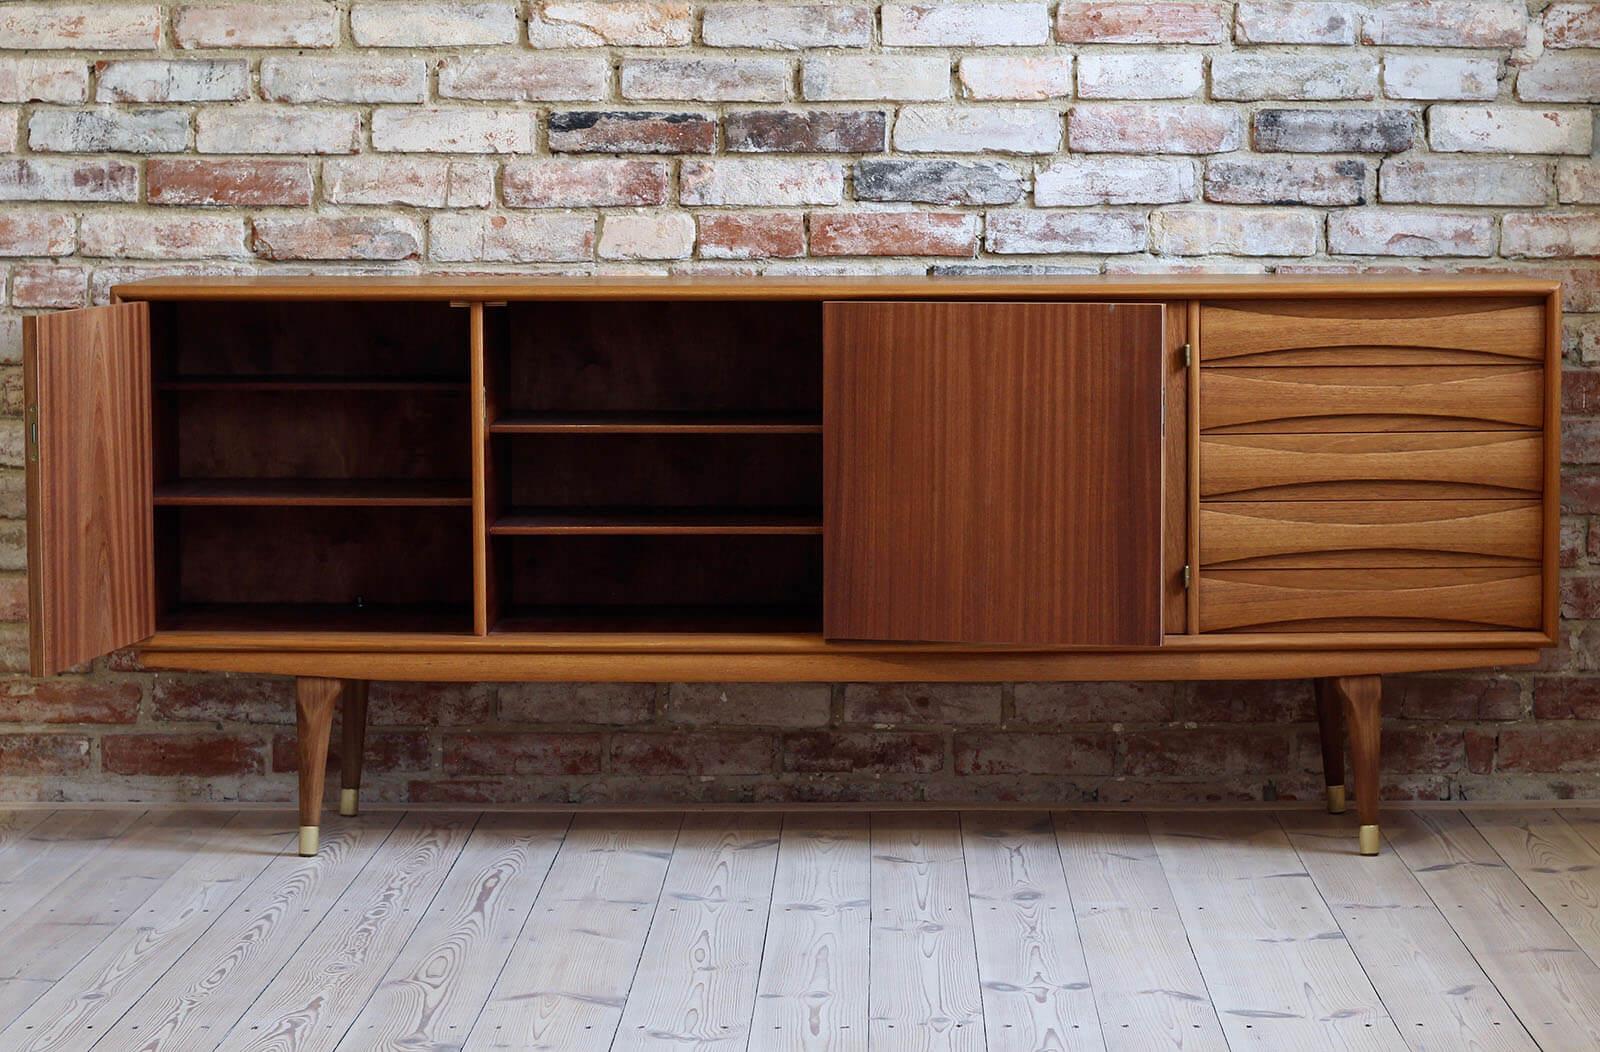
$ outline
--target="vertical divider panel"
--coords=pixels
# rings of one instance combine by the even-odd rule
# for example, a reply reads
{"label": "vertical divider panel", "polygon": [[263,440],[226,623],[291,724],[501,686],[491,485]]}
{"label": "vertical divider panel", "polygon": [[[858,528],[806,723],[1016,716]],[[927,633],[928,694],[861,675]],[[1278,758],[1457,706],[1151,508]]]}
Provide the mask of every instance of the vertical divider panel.
{"label": "vertical divider panel", "polygon": [[1199,616],[1200,484],[1200,372],[1203,334],[1200,321],[1200,301],[1191,299],[1187,304],[1187,338],[1190,348],[1186,381],[1188,402],[1187,427],[1187,529],[1188,533],[1187,562],[1190,572],[1186,596],[1187,602],[1186,628],[1189,634],[1198,634],[1200,630]]}
{"label": "vertical divider panel", "polygon": [[494,511],[492,505],[497,496],[494,474],[494,461],[490,444],[490,382],[484,320],[485,305],[479,301],[469,304],[470,361],[469,424],[471,446],[473,559],[474,633],[479,636],[487,635],[497,615],[493,552],[489,531]]}

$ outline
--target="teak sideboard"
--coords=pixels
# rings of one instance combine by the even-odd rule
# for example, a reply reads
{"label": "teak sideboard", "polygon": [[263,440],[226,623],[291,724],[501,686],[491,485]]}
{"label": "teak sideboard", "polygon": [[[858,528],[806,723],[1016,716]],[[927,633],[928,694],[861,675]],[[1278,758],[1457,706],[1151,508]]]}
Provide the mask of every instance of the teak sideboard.
{"label": "teak sideboard", "polygon": [[31,664],[51,675],[131,645],[149,668],[292,674],[297,680],[302,853],[315,853],[333,709],[345,706],[341,811],[355,813],[368,680],[972,680],[1314,678],[1331,809],[1344,810],[1347,731],[1363,853],[1376,853],[1381,674],[1532,663],[1557,634],[1560,286],[1516,276],[752,280],[748,279],[295,278],[155,280],[117,287],[113,305],[28,318],[25,327]]}

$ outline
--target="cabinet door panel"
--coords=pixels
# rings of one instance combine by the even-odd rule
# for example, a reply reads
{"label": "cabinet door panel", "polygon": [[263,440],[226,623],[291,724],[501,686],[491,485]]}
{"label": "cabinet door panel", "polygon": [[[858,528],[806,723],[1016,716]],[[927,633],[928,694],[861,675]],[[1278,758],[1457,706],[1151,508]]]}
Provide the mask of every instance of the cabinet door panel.
{"label": "cabinet door panel", "polygon": [[1200,507],[1200,553],[1202,567],[1253,568],[1478,566],[1537,563],[1541,555],[1542,517],[1539,502],[1510,500],[1426,500],[1325,502],[1317,501],[1209,502]]}
{"label": "cabinet door panel", "polygon": [[1542,421],[1543,370],[1535,366],[1375,366],[1353,367],[1210,368],[1201,370],[1201,429],[1209,433],[1443,431],[1540,428]]}
{"label": "cabinet door panel", "polygon": [[1162,434],[1164,309],[1160,304],[859,302],[825,305],[824,422],[825,500],[825,633],[834,638],[1066,645],[1157,645],[1162,635]]}
{"label": "cabinet door panel", "polygon": [[1545,347],[1545,308],[1542,301],[1456,297],[1388,300],[1367,297],[1335,300],[1241,300],[1202,306],[1202,363],[1208,365],[1253,366],[1399,364],[1488,364],[1497,361],[1542,361]]}
{"label": "cabinet door panel", "polygon": [[1540,573],[1537,567],[1476,568],[1245,570],[1203,570],[1200,576],[1200,625],[1202,631],[1285,631],[1537,629],[1540,622]]}
{"label": "cabinet door panel", "polygon": [[1513,497],[1539,493],[1542,486],[1542,439],[1536,432],[1426,432],[1422,433],[1358,434],[1217,435],[1201,438],[1201,494],[1204,499],[1331,500],[1400,499],[1463,497]]}
{"label": "cabinet door panel", "polygon": [[53,674],[149,636],[155,628],[149,321],[147,304],[134,303],[25,318],[25,379],[29,434],[27,463],[30,613],[30,666],[35,675]]}

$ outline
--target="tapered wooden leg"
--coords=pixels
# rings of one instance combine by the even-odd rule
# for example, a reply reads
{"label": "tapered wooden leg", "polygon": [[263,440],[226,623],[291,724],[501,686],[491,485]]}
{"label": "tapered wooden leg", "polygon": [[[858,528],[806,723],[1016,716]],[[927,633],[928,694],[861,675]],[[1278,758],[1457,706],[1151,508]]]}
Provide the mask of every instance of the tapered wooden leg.
{"label": "tapered wooden leg", "polygon": [[1378,821],[1381,718],[1381,676],[1341,677],[1332,681],[1334,688],[1343,700],[1345,716],[1349,734],[1354,790],[1359,821],[1359,846],[1362,855],[1376,855],[1379,851],[1380,838]]}
{"label": "tapered wooden leg", "polygon": [[340,756],[341,772],[340,815],[349,817],[357,815],[359,810],[359,795],[367,716],[368,680],[344,680],[342,684],[342,744]]}
{"label": "tapered wooden leg", "polygon": [[1346,790],[1344,766],[1345,745],[1342,700],[1329,679],[1315,679],[1313,685],[1320,728],[1320,739],[1325,779],[1327,807],[1331,814],[1343,814],[1346,809]]}
{"label": "tapered wooden leg", "polygon": [[319,844],[320,817],[334,708],[341,694],[341,680],[300,676],[296,681],[300,834],[299,854],[303,856],[316,855]]}

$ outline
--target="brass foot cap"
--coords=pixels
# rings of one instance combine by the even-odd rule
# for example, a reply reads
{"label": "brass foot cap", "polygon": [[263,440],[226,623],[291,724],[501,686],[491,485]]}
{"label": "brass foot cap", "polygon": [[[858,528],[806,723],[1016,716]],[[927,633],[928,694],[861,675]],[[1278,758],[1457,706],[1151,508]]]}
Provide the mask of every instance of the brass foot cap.
{"label": "brass foot cap", "polygon": [[299,831],[299,854],[304,857],[314,856],[318,853],[319,843],[319,826],[300,826]]}
{"label": "brass foot cap", "polygon": [[1342,785],[1330,785],[1326,788],[1328,812],[1332,814],[1343,814],[1346,810],[1346,786]]}
{"label": "brass foot cap", "polygon": [[358,815],[359,789],[345,788],[340,790],[339,810],[340,816],[351,817]]}
{"label": "brass foot cap", "polygon": [[1360,825],[1358,834],[1360,854],[1364,856],[1374,856],[1379,854],[1380,841],[1379,826],[1375,825]]}

